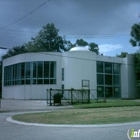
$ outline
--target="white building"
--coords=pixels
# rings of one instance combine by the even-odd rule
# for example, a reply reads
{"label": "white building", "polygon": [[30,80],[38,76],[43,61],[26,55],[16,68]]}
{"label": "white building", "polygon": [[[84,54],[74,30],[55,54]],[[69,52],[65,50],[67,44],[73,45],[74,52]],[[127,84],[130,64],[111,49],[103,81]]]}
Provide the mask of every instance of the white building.
{"label": "white building", "polygon": [[56,52],[48,52],[30,53],[20,54],[3,60],[3,68],[2,91],[2,97],[8,99],[46,99],[46,89],[52,88],[53,89],[62,89],[60,88],[71,89],[69,88],[79,89],[83,88],[83,84],[87,84],[88,88],[97,90],[97,93],[101,91],[105,91],[106,97],[113,98],[137,98],[138,96],[135,84],[135,76],[133,63],[133,59],[131,55],[129,55],[125,58],[120,58],[97,55],[95,53],[90,51],[86,48],[76,47],[67,52],[60,53]]}

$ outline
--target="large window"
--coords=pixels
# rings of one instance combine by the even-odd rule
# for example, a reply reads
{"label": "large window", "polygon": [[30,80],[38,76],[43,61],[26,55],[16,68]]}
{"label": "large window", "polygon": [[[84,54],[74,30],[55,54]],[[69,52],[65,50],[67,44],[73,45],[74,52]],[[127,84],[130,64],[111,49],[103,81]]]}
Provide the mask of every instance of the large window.
{"label": "large window", "polygon": [[52,61],[40,61],[36,62],[30,62],[20,63],[4,67],[4,86],[16,85],[33,84],[56,84],[56,62]]}
{"label": "large window", "polygon": [[101,62],[97,62],[97,90],[98,96],[101,95],[105,94],[106,97],[120,97],[121,93],[120,95],[120,64],[115,63]]}

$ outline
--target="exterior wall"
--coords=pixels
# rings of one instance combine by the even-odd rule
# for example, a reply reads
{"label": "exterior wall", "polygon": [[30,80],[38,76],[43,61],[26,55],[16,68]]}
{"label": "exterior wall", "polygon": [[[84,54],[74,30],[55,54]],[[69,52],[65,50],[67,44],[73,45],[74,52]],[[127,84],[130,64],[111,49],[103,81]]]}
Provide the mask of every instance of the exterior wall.
{"label": "exterior wall", "polygon": [[122,98],[136,98],[140,97],[140,95],[138,94],[135,82],[135,76],[134,67],[133,56],[131,55],[127,55],[127,57],[123,59],[124,63],[122,65],[122,70],[121,68],[122,72],[121,80],[122,82]]}
{"label": "exterior wall", "polygon": [[[8,58],[4,60],[3,61],[3,77],[2,82],[3,80],[2,89],[3,89],[2,94],[2,98],[22,99],[46,99],[46,89],[51,88],[57,88],[57,89],[61,88],[61,66],[62,68],[61,59],[61,53],[25,53],[27,54],[22,54]],[[56,61],[56,84],[52,85],[44,85],[46,84],[38,85],[20,85],[8,86],[4,86],[4,66],[6,66],[18,63],[25,62],[31,62],[34,61]]]}
{"label": "exterior wall", "polygon": [[[139,97],[139,95],[136,90],[135,83],[135,76],[133,64],[133,58],[130,54],[125,58],[120,58],[103,56],[97,55],[93,52],[87,51],[70,51],[68,52],[60,53],[56,52],[52,53],[46,52],[47,53],[40,52],[42,53],[27,53],[14,56],[3,60],[3,67],[2,88],[2,96],[3,98],[16,99],[46,99],[46,89],[52,88],[55,89],[61,89],[63,84],[65,89],[69,89],[72,88],[77,89],[81,89],[82,87],[82,80],[89,80],[90,82],[89,88],[92,89],[96,90],[97,88],[97,77],[96,62],[98,61],[115,63],[119,63],[121,66],[121,98],[135,98]],[[34,61],[56,61],[56,84],[50,85],[45,84],[27,85],[4,86],[4,67],[10,65],[23,62],[31,62]],[[64,81],[62,81],[62,68],[64,68]]]}
{"label": "exterior wall", "polygon": [[77,89],[81,89],[82,87],[82,80],[89,80],[90,82],[89,88],[92,89],[96,89],[97,85],[96,79],[96,54],[94,52],[82,51],[75,51],[71,52],[67,52],[63,53],[63,55],[62,68],[63,66],[65,70],[65,74],[64,85],[65,89],[69,89],[72,88]]}

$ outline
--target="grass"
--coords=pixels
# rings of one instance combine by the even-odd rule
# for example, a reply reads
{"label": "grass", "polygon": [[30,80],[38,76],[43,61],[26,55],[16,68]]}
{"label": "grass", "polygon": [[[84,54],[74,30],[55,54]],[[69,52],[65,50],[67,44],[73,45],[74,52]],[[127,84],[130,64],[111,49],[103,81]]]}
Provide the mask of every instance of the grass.
{"label": "grass", "polygon": [[117,107],[132,106],[140,106],[140,102],[133,100],[123,100],[120,99],[116,100],[107,100],[107,102],[98,102],[92,101],[92,103],[88,104],[75,104],[74,107],[77,108],[100,108],[113,107]]}
{"label": "grass", "polygon": [[52,124],[101,124],[116,123],[129,122],[140,121],[140,106],[134,106],[130,107],[117,107],[103,108],[77,109],[71,109],[67,110],[50,112],[44,113],[27,114],[17,115],[13,116],[12,118],[19,121],[33,123]]}

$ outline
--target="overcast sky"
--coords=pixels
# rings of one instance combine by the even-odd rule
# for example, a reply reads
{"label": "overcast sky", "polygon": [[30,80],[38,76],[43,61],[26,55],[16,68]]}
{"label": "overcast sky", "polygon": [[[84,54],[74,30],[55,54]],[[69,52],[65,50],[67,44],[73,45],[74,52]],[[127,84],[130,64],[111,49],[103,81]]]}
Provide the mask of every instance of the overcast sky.
{"label": "overcast sky", "polygon": [[[129,53],[137,52],[138,48],[133,48],[129,42],[130,38],[130,34],[131,28],[134,23],[140,23],[140,0],[50,0],[38,9],[36,11],[35,9],[48,0],[0,0],[0,10],[1,8],[0,17],[1,20],[0,25],[0,46],[10,48],[14,46],[18,46],[31,40],[31,37],[35,37],[38,32],[42,27],[48,23],[54,23],[56,27],[60,30],[59,33],[61,35],[65,35],[67,40],[69,40],[74,43],[78,39],[82,38],[90,43],[93,42],[99,45],[100,52],[110,56],[114,56],[121,53],[122,51],[126,51]],[[34,10],[34,12],[21,20],[3,29],[2,28],[16,21],[29,13],[33,11]],[[4,50],[0,50],[0,55],[6,51]]]}

